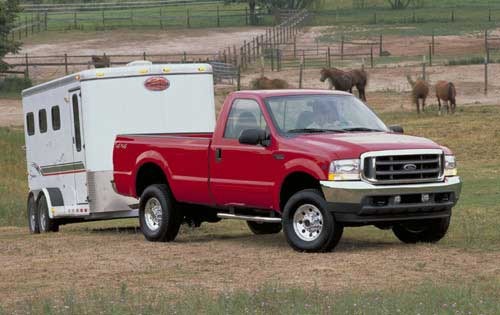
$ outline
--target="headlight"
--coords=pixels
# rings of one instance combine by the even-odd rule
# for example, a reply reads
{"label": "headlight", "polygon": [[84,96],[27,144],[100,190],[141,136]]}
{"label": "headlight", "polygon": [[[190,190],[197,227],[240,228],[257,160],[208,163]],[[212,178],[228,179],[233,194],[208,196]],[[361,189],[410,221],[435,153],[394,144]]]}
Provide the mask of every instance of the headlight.
{"label": "headlight", "polygon": [[444,175],[448,177],[451,176],[456,176],[457,174],[457,165],[455,156],[451,155],[445,155],[445,160]]}
{"label": "headlight", "polygon": [[328,178],[330,180],[340,181],[345,180],[360,180],[360,159],[350,159],[348,160],[340,160],[334,161],[330,163]]}

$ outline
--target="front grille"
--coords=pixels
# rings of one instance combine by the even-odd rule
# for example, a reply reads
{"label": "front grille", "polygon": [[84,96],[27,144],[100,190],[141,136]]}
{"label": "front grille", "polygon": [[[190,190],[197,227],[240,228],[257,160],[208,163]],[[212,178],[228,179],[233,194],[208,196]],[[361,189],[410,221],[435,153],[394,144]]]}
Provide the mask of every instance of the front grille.
{"label": "front grille", "polygon": [[363,174],[365,179],[375,184],[412,183],[433,182],[442,180],[443,172],[444,156],[441,150],[405,150],[400,152],[396,151],[392,152],[391,151],[385,152],[384,151],[367,153],[363,155]]}

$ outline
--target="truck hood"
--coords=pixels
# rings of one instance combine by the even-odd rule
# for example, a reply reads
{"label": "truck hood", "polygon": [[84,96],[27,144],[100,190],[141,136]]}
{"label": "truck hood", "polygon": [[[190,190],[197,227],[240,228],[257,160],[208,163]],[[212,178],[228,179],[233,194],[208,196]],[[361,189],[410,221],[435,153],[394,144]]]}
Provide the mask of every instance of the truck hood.
{"label": "truck hood", "polygon": [[410,149],[442,149],[446,152],[447,150],[429,139],[406,135],[382,132],[353,132],[349,133],[335,134],[330,133],[320,134],[306,134],[298,136],[293,139],[296,144],[309,152],[316,152],[327,156],[332,159],[341,159],[358,158],[363,153],[370,151],[399,150]]}

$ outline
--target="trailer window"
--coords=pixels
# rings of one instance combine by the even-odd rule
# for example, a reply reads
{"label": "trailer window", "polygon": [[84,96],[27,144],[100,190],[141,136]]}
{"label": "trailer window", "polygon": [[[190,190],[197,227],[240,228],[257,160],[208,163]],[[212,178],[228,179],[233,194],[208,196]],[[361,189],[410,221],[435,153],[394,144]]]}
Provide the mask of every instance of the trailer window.
{"label": "trailer window", "polygon": [[243,130],[248,129],[266,129],[267,125],[258,103],[256,101],[247,99],[238,99],[233,102],[227,121],[224,133],[224,138],[238,138]]}
{"label": "trailer window", "polygon": [[61,126],[60,117],[60,113],[59,106],[54,106],[51,109],[52,130],[59,130]]}
{"label": "trailer window", "polygon": [[34,120],[34,114],[31,112],[30,112],[26,114],[26,120],[27,132],[29,136],[30,136],[34,135],[35,131]]}
{"label": "trailer window", "polygon": [[82,145],[81,142],[80,119],[79,116],[79,107],[77,94],[73,94],[72,99],[73,114],[74,122],[74,129],[75,143],[76,149],[79,153],[81,150]]}
{"label": "trailer window", "polygon": [[41,109],[38,113],[39,127],[40,133],[44,133],[47,132],[47,114],[45,109]]}

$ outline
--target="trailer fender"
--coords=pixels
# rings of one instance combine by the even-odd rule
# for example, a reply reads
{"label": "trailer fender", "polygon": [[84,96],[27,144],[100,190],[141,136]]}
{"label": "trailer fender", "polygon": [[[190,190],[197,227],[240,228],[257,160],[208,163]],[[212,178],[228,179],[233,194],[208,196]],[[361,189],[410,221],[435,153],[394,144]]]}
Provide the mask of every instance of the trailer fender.
{"label": "trailer fender", "polygon": [[[45,195],[47,201],[47,205],[49,210],[49,216],[52,220],[55,217],[56,207],[64,207],[64,202],[62,194],[59,188],[44,188],[40,191]],[[37,195],[37,199],[38,201],[38,197]]]}

